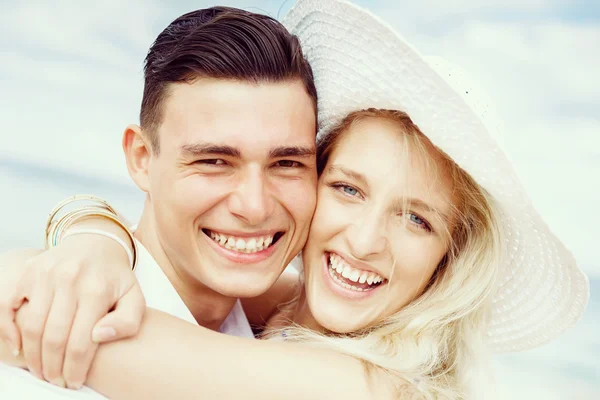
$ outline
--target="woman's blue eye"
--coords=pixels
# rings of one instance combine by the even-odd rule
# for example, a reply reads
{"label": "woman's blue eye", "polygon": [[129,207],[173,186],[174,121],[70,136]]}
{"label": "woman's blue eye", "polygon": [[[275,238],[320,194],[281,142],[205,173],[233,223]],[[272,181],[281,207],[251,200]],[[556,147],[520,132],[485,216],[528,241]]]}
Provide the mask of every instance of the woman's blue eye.
{"label": "woman's blue eye", "polygon": [[414,224],[420,229],[422,229],[428,232],[432,232],[432,229],[428,222],[414,213],[408,213],[409,218],[410,222]]}
{"label": "woman's blue eye", "polygon": [[424,222],[421,218],[414,214],[410,214],[410,218],[411,222],[416,223],[414,224],[420,225],[424,224]]}
{"label": "woman's blue eye", "polygon": [[347,196],[352,197],[362,198],[362,196],[358,189],[350,185],[341,182],[337,183],[331,183],[327,185],[329,186],[337,192],[342,193]]}
{"label": "woman's blue eye", "polygon": [[348,186],[344,186],[343,188],[344,192],[352,196],[353,196],[359,193],[358,192],[355,188]]}

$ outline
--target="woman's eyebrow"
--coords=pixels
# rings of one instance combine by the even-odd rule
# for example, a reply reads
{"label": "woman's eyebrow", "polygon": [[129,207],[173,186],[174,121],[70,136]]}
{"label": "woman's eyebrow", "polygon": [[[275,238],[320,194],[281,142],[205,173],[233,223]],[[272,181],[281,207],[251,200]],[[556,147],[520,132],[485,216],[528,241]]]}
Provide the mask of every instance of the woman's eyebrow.
{"label": "woman's eyebrow", "polygon": [[327,170],[329,172],[335,172],[337,171],[345,175],[350,178],[355,180],[367,187],[369,187],[368,181],[366,177],[361,173],[349,169],[338,164],[335,164],[328,167]]}
{"label": "woman's eyebrow", "polygon": [[405,198],[397,200],[396,206],[401,209],[408,207],[420,210],[429,213],[433,213],[440,216],[443,221],[447,224],[450,222],[450,216],[449,216],[435,208],[431,206],[427,203],[421,199],[417,198]]}

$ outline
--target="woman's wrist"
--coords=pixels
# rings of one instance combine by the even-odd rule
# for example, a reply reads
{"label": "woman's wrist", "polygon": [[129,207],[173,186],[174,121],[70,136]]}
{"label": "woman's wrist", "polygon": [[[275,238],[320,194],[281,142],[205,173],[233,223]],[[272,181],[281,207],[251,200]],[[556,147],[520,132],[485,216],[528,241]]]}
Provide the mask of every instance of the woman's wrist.
{"label": "woman's wrist", "polygon": [[120,248],[127,257],[128,263],[133,269],[135,264],[134,255],[136,250],[128,232],[124,230],[121,226],[106,218],[95,216],[90,217],[77,222],[68,227],[62,235],[62,241],[72,240],[75,236],[81,238],[85,237],[89,238],[90,246],[93,246],[101,240],[104,246],[116,246]]}
{"label": "woman's wrist", "polygon": [[51,212],[46,225],[46,245],[48,249],[57,245],[68,236],[93,235],[107,238],[120,247],[127,256],[130,267],[134,270],[137,263],[137,249],[133,235],[113,207],[103,199],[89,195],[77,195],[66,199],[58,204]]}

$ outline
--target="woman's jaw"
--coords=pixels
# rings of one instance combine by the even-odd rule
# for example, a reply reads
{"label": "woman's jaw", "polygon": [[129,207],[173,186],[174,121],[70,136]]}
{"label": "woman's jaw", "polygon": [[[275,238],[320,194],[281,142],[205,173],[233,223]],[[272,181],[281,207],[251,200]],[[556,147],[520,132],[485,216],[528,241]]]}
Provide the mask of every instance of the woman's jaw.
{"label": "woman's jaw", "polygon": [[451,177],[445,175],[435,154],[418,143],[418,138],[405,134],[402,127],[386,118],[367,118],[351,125],[339,136],[319,179],[317,205],[306,246],[303,251],[306,305],[302,312],[309,312],[316,322],[327,331],[339,333],[359,333],[377,325],[398,312],[423,293],[449,247],[443,233],[451,227],[444,225],[438,215],[449,215],[455,204]]}
{"label": "woman's jaw", "polygon": [[324,330],[336,333],[351,333],[360,331],[375,324],[399,309],[397,302],[402,296],[393,295],[398,288],[390,284],[391,263],[367,263],[358,260],[344,251],[329,249],[304,255],[305,259],[305,294],[307,307],[298,310],[299,313],[310,313],[310,317],[298,315],[296,322],[309,327],[306,322],[309,321],[312,329],[319,327]]}

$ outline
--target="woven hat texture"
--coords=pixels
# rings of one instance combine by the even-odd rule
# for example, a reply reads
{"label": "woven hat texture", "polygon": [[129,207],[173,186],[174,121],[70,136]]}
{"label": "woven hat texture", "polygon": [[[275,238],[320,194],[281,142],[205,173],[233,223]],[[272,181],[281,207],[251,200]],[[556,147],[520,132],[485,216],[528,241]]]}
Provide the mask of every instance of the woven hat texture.
{"label": "woven hat texture", "polygon": [[489,331],[490,344],[495,352],[518,351],[538,346],[553,339],[579,320],[589,299],[589,283],[586,276],[578,267],[573,256],[539,216],[518,179],[510,162],[496,141],[501,137],[501,125],[484,93],[470,81],[466,73],[441,59],[424,57],[384,22],[370,12],[350,3],[336,0],[299,0],[282,21],[300,40],[305,54],[313,69],[319,97],[319,137],[325,134],[351,112],[368,108],[395,109],[405,111],[429,139],[495,197],[503,211],[503,227],[506,234],[506,265],[502,266],[498,291],[494,298],[493,317]]}

